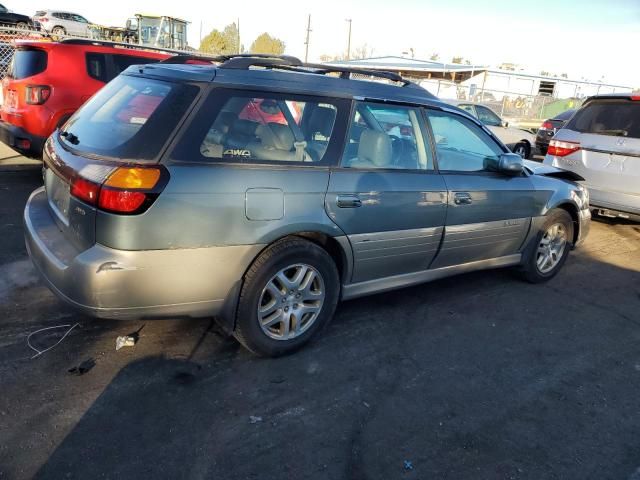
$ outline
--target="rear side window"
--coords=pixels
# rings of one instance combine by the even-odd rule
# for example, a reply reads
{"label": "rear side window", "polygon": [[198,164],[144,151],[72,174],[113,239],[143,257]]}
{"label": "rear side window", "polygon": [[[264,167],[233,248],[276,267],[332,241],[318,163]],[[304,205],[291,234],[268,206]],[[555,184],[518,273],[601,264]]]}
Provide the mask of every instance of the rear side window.
{"label": "rear side window", "polygon": [[116,76],[128,68],[130,66],[135,65],[139,65],[151,63],[157,63],[159,60],[151,58],[139,57],[141,56],[122,55],[117,54],[112,56]]}
{"label": "rear side window", "polygon": [[305,165],[326,164],[329,158],[336,158],[330,152],[337,127],[338,112],[341,108],[339,101],[302,96],[243,92],[231,92],[220,89],[215,89],[195,119],[185,137],[172,156],[179,160],[222,161],[246,163],[296,163]]}
{"label": "rear side window", "polygon": [[46,51],[38,49],[18,49],[15,52],[9,67],[7,75],[11,78],[18,80],[30,77],[41,73],[45,71],[47,67],[48,55]]}
{"label": "rear side window", "polygon": [[582,133],[639,138],[640,138],[640,102],[620,99],[620,100],[595,101],[589,103],[578,111],[567,124],[566,128],[572,130]]}
{"label": "rear side window", "polygon": [[120,76],[104,87],[71,117],[60,134],[64,145],[76,152],[118,159],[151,160],[156,158],[198,93],[199,88],[192,85],[166,82],[127,76]]}
{"label": "rear side window", "polygon": [[107,55],[98,53],[86,53],[86,63],[87,71],[88,75],[92,78],[106,83],[110,80],[108,71],[107,70]]}

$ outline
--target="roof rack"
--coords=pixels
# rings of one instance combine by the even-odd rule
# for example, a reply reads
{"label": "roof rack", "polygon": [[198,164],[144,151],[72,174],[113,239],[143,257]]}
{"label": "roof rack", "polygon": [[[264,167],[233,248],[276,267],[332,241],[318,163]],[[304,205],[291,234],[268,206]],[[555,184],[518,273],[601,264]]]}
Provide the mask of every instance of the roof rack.
{"label": "roof rack", "polygon": [[137,44],[133,44],[124,42],[119,42],[99,40],[78,38],[65,38],[67,39],[58,40],[58,43],[77,45],[89,45],[113,47],[119,47],[139,50],[156,51],[162,53],[177,55],[180,55],[180,51],[158,47],[154,47]]}
{"label": "roof rack", "polygon": [[296,57],[285,55],[253,54],[242,54],[214,56],[184,55],[177,55],[165,60],[161,63],[183,64],[192,61],[207,61],[220,64],[217,66],[222,69],[248,69],[253,66],[258,67],[324,75],[337,73],[342,79],[351,79],[353,74],[383,79],[401,83],[403,87],[414,84],[398,74],[392,72],[350,67],[336,66],[312,63],[305,63]]}

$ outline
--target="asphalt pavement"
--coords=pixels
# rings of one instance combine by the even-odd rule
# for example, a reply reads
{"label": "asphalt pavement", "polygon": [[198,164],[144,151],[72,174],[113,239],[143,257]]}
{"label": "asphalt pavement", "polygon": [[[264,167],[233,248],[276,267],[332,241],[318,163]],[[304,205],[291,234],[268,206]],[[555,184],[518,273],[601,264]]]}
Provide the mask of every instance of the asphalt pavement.
{"label": "asphalt pavement", "polygon": [[[621,221],[596,221],[585,246],[573,252],[561,274],[545,285],[524,284],[507,270],[474,273],[342,304],[323,335],[302,351],[281,359],[256,359],[223,334],[211,320],[124,322],[93,320],[64,307],[37,279],[23,246],[21,216],[28,193],[41,183],[38,169],[0,172],[0,478],[77,478],[348,479],[640,479],[640,225]],[[58,346],[39,356],[27,344],[28,335],[43,328],[69,325],[36,333],[29,340],[38,351],[56,343],[72,325],[76,325]],[[138,333],[136,346],[114,350],[117,335]]]}

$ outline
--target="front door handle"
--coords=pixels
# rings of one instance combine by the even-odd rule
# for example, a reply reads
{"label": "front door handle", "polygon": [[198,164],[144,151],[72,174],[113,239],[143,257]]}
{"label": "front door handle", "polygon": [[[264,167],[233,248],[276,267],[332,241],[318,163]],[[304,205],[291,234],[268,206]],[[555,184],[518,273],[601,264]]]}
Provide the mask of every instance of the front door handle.
{"label": "front door handle", "polygon": [[466,192],[457,192],[454,196],[454,203],[457,205],[467,205],[472,204],[472,199],[470,194]]}
{"label": "front door handle", "polygon": [[341,208],[356,208],[362,206],[362,202],[357,195],[338,195],[336,201],[337,206]]}

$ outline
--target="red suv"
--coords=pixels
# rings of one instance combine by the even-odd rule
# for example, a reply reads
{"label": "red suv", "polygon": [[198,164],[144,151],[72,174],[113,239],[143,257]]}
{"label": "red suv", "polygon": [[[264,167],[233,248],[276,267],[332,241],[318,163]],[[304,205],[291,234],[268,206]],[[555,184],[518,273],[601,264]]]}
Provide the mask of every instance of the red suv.
{"label": "red suv", "polygon": [[71,39],[58,42],[32,41],[16,41],[16,49],[6,77],[2,81],[3,104],[0,110],[0,140],[20,153],[32,157],[41,158],[44,143],[48,136],[60,126],[87,100],[105,84],[131,65],[151,63],[169,58],[171,54],[158,51],[153,51],[107,42],[97,42],[86,40]]}

